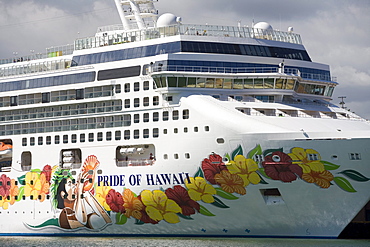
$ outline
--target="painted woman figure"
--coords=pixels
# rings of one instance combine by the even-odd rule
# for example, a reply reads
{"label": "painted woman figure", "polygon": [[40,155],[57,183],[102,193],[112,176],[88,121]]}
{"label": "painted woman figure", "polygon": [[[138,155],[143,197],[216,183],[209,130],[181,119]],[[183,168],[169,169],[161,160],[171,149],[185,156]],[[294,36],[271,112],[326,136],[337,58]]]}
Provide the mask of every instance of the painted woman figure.
{"label": "painted woman figure", "polygon": [[112,221],[104,209],[94,197],[91,192],[94,183],[96,171],[99,164],[99,162],[95,156],[91,155],[85,161],[77,180],[74,179],[68,170],[60,170],[55,173],[54,178],[54,206],[57,208],[62,210],[59,216],[59,226],[65,229],[74,229],[82,227],[86,227],[92,229],[101,229]]}

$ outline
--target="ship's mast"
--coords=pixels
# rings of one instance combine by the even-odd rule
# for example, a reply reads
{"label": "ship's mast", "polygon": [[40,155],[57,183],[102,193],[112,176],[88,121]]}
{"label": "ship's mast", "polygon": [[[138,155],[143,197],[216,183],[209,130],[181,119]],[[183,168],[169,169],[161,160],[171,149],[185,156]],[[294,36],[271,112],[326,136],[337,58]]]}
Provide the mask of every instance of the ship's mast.
{"label": "ship's mast", "polygon": [[156,22],[158,18],[158,12],[153,3],[159,0],[115,0],[115,2],[124,30],[128,31],[134,29],[145,29],[149,27],[156,27]]}

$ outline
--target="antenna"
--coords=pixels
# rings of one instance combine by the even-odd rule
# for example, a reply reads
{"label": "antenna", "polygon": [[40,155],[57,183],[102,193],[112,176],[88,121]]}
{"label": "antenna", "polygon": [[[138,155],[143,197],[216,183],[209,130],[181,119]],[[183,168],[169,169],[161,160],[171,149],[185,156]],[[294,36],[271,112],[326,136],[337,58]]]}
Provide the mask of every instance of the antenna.
{"label": "antenna", "polygon": [[337,97],[341,99],[341,102],[339,104],[341,105],[343,109],[346,109],[344,99],[347,97],[345,96],[339,96],[341,97]]}

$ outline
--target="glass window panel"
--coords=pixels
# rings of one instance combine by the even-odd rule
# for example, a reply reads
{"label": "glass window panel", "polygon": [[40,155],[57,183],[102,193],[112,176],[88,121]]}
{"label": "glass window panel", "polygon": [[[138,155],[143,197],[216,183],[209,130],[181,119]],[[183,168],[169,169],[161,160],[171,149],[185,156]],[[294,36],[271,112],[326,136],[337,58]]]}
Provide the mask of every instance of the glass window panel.
{"label": "glass window panel", "polygon": [[226,78],[225,80],[224,78],[223,88],[226,89],[232,89],[232,79],[230,79]]}
{"label": "glass window panel", "polygon": [[206,81],[205,87],[208,88],[214,88],[215,86],[215,79],[213,78],[207,78]]}
{"label": "glass window panel", "polygon": [[234,81],[233,88],[236,89],[243,89],[243,79],[234,79]]}
{"label": "glass window panel", "polygon": [[197,82],[196,87],[199,88],[204,88],[205,87],[206,79],[207,78],[197,78]]}
{"label": "glass window panel", "polygon": [[257,78],[255,79],[254,80],[254,88],[259,89],[263,88],[263,79],[261,78]]}
{"label": "glass window panel", "polygon": [[265,89],[273,89],[274,87],[274,79],[272,78],[265,78],[264,81],[264,85]]}

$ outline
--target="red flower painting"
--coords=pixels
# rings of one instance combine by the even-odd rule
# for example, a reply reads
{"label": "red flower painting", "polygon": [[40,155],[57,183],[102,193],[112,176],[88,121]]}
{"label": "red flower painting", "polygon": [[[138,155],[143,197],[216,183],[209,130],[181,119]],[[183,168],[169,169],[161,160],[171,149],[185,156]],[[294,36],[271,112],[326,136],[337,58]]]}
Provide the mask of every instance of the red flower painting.
{"label": "red flower painting", "polygon": [[262,162],[262,166],[264,167],[266,175],[275,180],[280,180],[284,182],[291,182],[297,179],[297,176],[302,177],[303,172],[301,167],[299,165],[295,164],[292,163],[292,160],[289,155],[279,151],[277,151],[272,153],[272,154],[265,157],[265,161]]}
{"label": "red flower painting", "polygon": [[108,193],[106,197],[106,202],[109,206],[112,211],[119,213],[125,213],[125,209],[123,205],[124,203],[123,197],[122,197],[121,193],[117,192],[113,189],[111,189]]}
{"label": "red flower painting", "polygon": [[188,194],[187,190],[184,187],[177,185],[172,188],[174,189],[170,188],[166,189],[165,193],[169,199],[171,199],[174,201],[181,207],[183,216],[184,215],[189,216],[196,213],[196,211],[194,210],[200,211],[200,205],[196,201],[192,200]]}
{"label": "red flower painting", "polygon": [[222,157],[219,155],[212,153],[214,154],[209,155],[209,156],[208,160],[207,158],[202,161],[202,169],[204,173],[205,179],[211,183],[212,184],[217,184],[216,180],[215,179],[215,175],[220,174],[222,170],[227,170],[226,166],[225,165],[222,161]]}
{"label": "red flower painting", "polygon": [[11,184],[11,179],[4,174],[2,174],[0,178],[0,196],[6,197],[9,196],[10,192]]}

